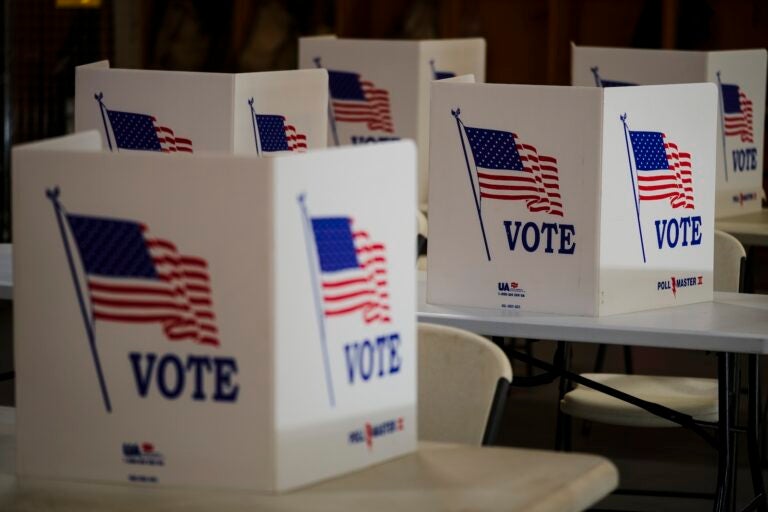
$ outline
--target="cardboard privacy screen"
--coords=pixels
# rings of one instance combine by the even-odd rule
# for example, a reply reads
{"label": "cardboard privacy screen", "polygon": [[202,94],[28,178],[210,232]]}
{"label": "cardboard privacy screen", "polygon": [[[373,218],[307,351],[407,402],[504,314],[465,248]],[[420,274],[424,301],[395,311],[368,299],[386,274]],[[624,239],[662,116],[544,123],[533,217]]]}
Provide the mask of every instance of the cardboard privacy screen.
{"label": "cardboard privacy screen", "polygon": [[706,52],[583,47],[572,46],[572,85],[594,85],[605,87],[702,82],[717,83],[719,96],[717,147],[716,217],[721,217],[761,210],[762,182],[764,163],[763,149],[766,85],[766,49]]}
{"label": "cardboard privacy screen", "polygon": [[433,303],[594,316],[711,300],[712,288],[716,91],[711,84],[606,89],[473,84],[439,82],[432,85],[429,253],[427,301]]}
{"label": "cardboard privacy screen", "polygon": [[[410,142],[313,152],[303,155],[262,159],[251,156],[214,155],[170,156],[153,153],[100,153],[100,134],[88,131],[53,143],[40,143],[14,149],[15,317],[17,388],[17,467],[20,475],[152,484],[197,485],[270,491],[290,489],[413,451],[416,443],[416,394],[414,227],[412,211],[396,206],[413,201],[415,194],[415,150]],[[67,143],[81,150],[64,150]]]}
{"label": "cardboard privacy screen", "polygon": [[319,71],[284,71],[236,74],[110,69],[107,61],[76,67],[75,116],[75,131],[97,130],[102,134],[105,148],[114,151],[148,151],[189,153],[203,151],[215,151],[240,154],[256,154],[266,156],[326,147],[327,113],[327,73]]}
{"label": "cardboard privacy screen", "polygon": [[429,120],[429,86],[432,81],[472,73],[479,82],[485,81],[485,39],[467,39],[410,41],[343,39],[325,36],[301,38],[299,42],[299,67],[304,68],[324,68],[328,70],[330,95],[328,145],[358,144],[406,138],[415,140],[419,149],[419,203],[426,207],[427,187]]}

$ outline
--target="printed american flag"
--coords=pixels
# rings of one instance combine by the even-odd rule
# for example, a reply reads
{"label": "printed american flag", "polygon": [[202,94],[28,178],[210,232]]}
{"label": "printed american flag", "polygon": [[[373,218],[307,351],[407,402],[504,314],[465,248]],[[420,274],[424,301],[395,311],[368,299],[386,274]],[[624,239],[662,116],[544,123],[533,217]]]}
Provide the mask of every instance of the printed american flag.
{"label": "printed american flag", "polygon": [[256,124],[258,131],[260,145],[263,152],[273,152],[286,151],[305,152],[307,149],[307,138],[305,134],[299,133],[293,125],[287,124],[284,116],[276,115],[268,115],[254,114],[256,119]]}
{"label": "printed american flag", "polygon": [[336,71],[328,70],[331,101],[334,117],[337,122],[366,123],[369,130],[393,133],[394,129],[391,113],[389,94],[387,90],[375,87],[372,82],[362,79],[360,75],[352,72]]}
{"label": "printed american flag", "polygon": [[169,341],[190,340],[202,344],[219,346],[219,341],[212,304],[210,282],[206,261],[202,258],[180,254],[173,242],[148,236],[146,226],[135,221],[66,214],[67,221],[79,252],[81,262],[86,276],[93,320],[129,323],[159,323]]}
{"label": "printed american flag", "polygon": [[668,199],[673,208],[694,208],[694,200],[692,180],[691,154],[679,151],[677,145],[666,140],[665,136],[662,132],[629,131],[637,172],[639,201],[651,201]]}
{"label": "printed american flag", "polygon": [[721,84],[723,107],[723,117],[724,131],[726,136],[739,136],[742,142],[754,142],[753,127],[753,103],[737,84]]}
{"label": "printed american flag", "polygon": [[333,317],[360,312],[365,323],[381,322],[386,323],[390,322],[386,250],[383,244],[372,241],[368,232],[354,228],[352,219],[345,217],[311,218],[311,222],[320,267],[322,299],[325,317]]}
{"label": "printed american flag", "polygon": [[106,109],[117,147],[121,149],[152,151],[158,151],[167,153],[178,152],[193,153],[192,140],[175,136],[173,130],[165,126],[158,125],[154,116],[137,113],[124,112]]}
{"label": "printed american flag", "polygon": [[549,213],[554,215],[563,216],[563,206],[560,192],[557,162],[555,158],[539,154],[535,146],[519,142],[516,134],[504,131],[463,126],[472,152],[476,168],[481,198],[525,201],[529,211]]}

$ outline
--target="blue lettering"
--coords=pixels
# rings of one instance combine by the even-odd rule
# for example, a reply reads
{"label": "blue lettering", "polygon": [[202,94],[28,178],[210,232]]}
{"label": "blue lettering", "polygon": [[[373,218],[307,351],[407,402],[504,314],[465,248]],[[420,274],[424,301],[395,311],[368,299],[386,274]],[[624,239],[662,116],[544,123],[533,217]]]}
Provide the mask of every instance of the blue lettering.
{"label": "blue lettering", "polygon": [[691,245],[701,245],[702,235],[700,230],[701,224],[701,216],[693,216],[692,219],[692,234]]}
{"label": "blue lettering", "polygon": [[[187,355],[186,363],[175,354],[170,353],[160,356],[153,353],[144,354],[137,352],[132,352],[129,356],[134,378],[139,396],[144,397],[148,395],[152,380],[156,381],[156,386],[159,393],[165,399],[174,400],[181,396],[185,391],[188,380],[192,381],[191,399],[198,401],[206,400],[206,375],[212,375],[214,380],[213,401],[228,402],[236,402],[239,392],[239,385],[233,382],[233,377],[237,372],[237,364],[234,358],[220,357],[212,357],[197,355]],[[185,378],[190,373],[190,379]]]}
{"label": "blue lettering", "polygon": [[[670,248],[675,248],[680,244],[681,246],[696,245],[700,245],[702,236],[701,231],[701,216],[693,216],[691,217],[686,217],[666,219],[662,219],[654,221],[656,233],[658,248],[663,249],[666,240],[666,245]],[[688,236],[690,226],[690,243]],[[680,242],[681,236],[682,231],[682,242]]]}
{"label": "blue lettering", "polygon": [[[533,252],[537,250],[540,242],[540,233],[538,227],[535,223],[531,222],[527,222],[523,229],[523,236],[522,240],[524,249],[529,252]],[[530,245],[528,242],[529,240],[528,233],[533,232],[534,236],[534,241]]]}
{"label": "blue lettering", "polygon": [[400,140],[400,137],[382,136],[357,136],[351,136],[351,141],[353,145],[362,144],[381,142],[394,141]]}
{"label": "blue lettering", "polygon": [[[679,227],[677,219],[673,218],[669,220],[667,232],[667,243],[670,248],[676,248],[679,238]],[[673,227],[674,229],[674,236],[673,233]]]}
{"label": "blue lettering", "polygon": [[[374,350],[370,341],[366,339],[363,342],[361,347],[358,351],[359,357],[359,369],[361,377],[365,381],[369,380],[373,371],[374,361]],[[368,356],[367,359],[364,354],[367,348]],[[364,367],[367,361],[367,369]]]}
{"label": "blue lettering", "polygon": [[[384,360],[384,356],[383,352],[387,344],[387,336],[380,336],[376,338],[376,345],[378,357],[379,362]],[[378,376],[383,378],[384,374],[384,364],[379,364],[379,369]]]}
{"label": "blue lettering", "polygon": [[232,376],[237,373],[237,364],[235,358],[213,358],[215,369],[215,379],[216,385],[213,399],[217,401],[236,402],[239,392],[239,385],[232,382]]}
{"label": "blue lettering", "polygon": [[137,352],[133,352],[128,355],[132,365],[132,366],[138,393],[142,397],[147,396],[152,372],[156,359],[156,354],[147,354],[147,364],[146,369],[142,374],[140,362],[142,358],[142,354]]}
{"label": "blue lettering", "polygon": [[123,443],[122,447],[123,455],[128,456],[139,456],[141,453],[138,445],[134,443]]}
{"label": "blue lettering", "polygon": [[510,227],[513,223],[510,221],[504,221],[504,224],[507,236],[509,247],[511,251],[514,251],[515,249],[521,223],[518,221],[515,222],[515,228],[514,237],[511,233]]}
{"label": "blue lettering", "polygon": [[[542,232],[545,237],[544,253],[554,253],[554,247],[553,236],[559,235],[560,240],[558,254],[574,254],[575,250],[575,243],[572,238],[575,234],[575,226],[568,224],[546,223],[541,223],[541,229],[535,222],[527,222],[523,224],[519,221],[510,221],[508,220],[503,222],[510,250],[514,252],[519,237],[522,241],[523,249],[528,252],[534,252],[538,250],[541,244],[541,240]],[[510,288],[502,288],[502,283],[499,283],[499,291],[508,291]],[[514,224],[514,230],[511,228]]]}
{"label": "blue lettering", "polygon": [[560,248],[558,252],[560,254],[568,254],[572,255],[575,251],[575,242],[572,242],[572,236],[575,235],[575,226],[562,224],[560,227],[561,229],[561,239]]}
{"label": "blue lettering", "polygon": [[545,253],[553,253],[552,242],[552,238],[553,230],[556,235],[558,232],[558,227],[557,223],[542,223],[542,231],[546,236],[546,242]]}
{"label": "blue lettering", "polygon": [[374,374],[381,378],[400,372],[402,360],[399,350],[401,340],[398,332],[387,335],[382,335],[375,338],[375,343],[367,339],[360,342],[351,342],[344,345],[344,350],[349,384],[354,384],[357,375],[364,382],[370,380]]}
{"label": "blue lettering", "polygon": [[389,371],[390,374],[398,373],[401,367],[402,361],[401,357],[398,351],[400,344],[400,338],[398,333],[394,333],[389,336],[390,353],[389,362],[390,360]]}
{"label": "blue lettering", "polygon": [[[165,398],[172,399],[177,399],[184,387],[185,382],[183,366],[179,358],[172,354],[166,354],[159,362],[157,373],[157,379],[158,389]],[[175,387],[168,387],[168,375],[167,368],[170,363],[175,369]]]}
{"label": "blue lettering", "polygon": [[746,171],[755,170],[757,167],[757,148],[748,148],[744,149],[732,150],[733,169],[736,171]]}
{"label": "blue lettering", "polygon": [[684,246],[688,246],[688,228],[692,223],[690,217],[684,217],[680,219],[680,225],[682,230],[683,238],[681,245]]}
{"label": "blue lettering", "polygon": [[[663,246],[664,236],[665,229],[666,231],[667,219],[657,220],[656,219],[655,224],[658,247],[660,250]],[[661,230],[660,228],[661,225]]]}
{"label": "blue lettering", "polygon": [[[357,353],[358,349],[358,343],[352,344],[346,344],[344,347],[345,357],[347,365],[348,375],[348,379],[350,384],[354,384],[355,366],[354,359]],[[354,350],[354,354],[352,353]]]}
{"label": "blue lettering", "polygon": [[206,396],[204,392],[203,375],[204,374],[203,370],[211,371],[211,362],[206,356],[189,356],[186,365],[188,371],[193,370],[194,372],[194,380],[195,384],[194,391],[192,395],[193,399],[198,401],[205,400]]}

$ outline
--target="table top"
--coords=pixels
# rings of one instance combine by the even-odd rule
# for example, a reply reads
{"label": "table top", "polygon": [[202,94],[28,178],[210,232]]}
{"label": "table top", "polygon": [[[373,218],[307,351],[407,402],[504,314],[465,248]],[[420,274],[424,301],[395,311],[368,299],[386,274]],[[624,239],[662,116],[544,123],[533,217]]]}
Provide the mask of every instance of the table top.
{"label": "table top", "polygon": [[768,246],[768,209],[763,209],[756,212],[726,218],[716,219],[716,228],[731,234],[741,241],[745,245]]}
{"label": "table top", "polygon": [[599,317],[586,317],[453,306],[439,306],[426,303],[426,274],[420,271],[418,281],[418,321],[457,327],[485,335],[568,341],[731,352],[768,354],[768,295],[759,295],[715,292],[714,301],[640,312]]}
{"label": "table top", "polygon": [[12,425],[3,427],[3,414],[0,410],[0,511],[78,511],[105,510],[130,512],[159,510],[166,511],[228,510],[331,511],[356,510],[397,512],[434,510],[513,511],[575,511],[587,509],[615,489],[618,483],[618,472],[611,462],[598,456],[512,448],[496,448],[420,442],[418,452],[293,492],[277,495],[268,495],[245,491],[139,487],[27,478],[20,479],[14,476],[15,437]]}
{"label": "table top", "polygon": [[0,299],[12,300],[13,283],[12,276],[12,244],[0,244]]}

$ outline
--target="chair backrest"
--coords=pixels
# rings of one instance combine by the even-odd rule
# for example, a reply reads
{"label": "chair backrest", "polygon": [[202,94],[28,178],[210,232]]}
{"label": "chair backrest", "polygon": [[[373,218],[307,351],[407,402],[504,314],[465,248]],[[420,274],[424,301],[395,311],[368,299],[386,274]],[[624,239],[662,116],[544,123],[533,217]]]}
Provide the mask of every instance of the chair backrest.
{"label": "chair backrest", "polygon": [[512,379],[512,370],[509,361],[501,349],[486,339],[470,332],[454,328],[428,324],[418,324],[418,438],[422,440],[470,444],[493,444],[502,417],[509,385]]}
{"label": "chair backrest", "polygon": [[729,234],[715,229],[714,236],[714,273],[713,284],[714,290],[719,291],[737,292],[741,290],[743,276],[742,269],[743,263],[746,258],[746,253],[744,248],[738,239]]}

